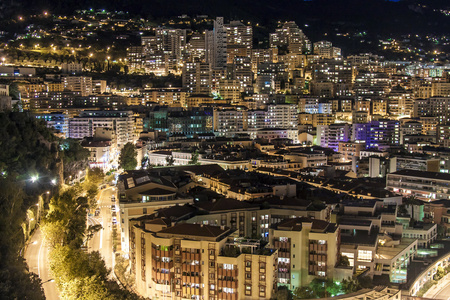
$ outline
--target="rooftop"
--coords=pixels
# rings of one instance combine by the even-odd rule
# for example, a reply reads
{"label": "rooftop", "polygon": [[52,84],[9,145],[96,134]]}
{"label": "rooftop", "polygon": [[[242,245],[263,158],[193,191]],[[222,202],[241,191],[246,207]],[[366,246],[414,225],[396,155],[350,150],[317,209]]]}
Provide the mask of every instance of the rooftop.
{"label": "rooftop", "polygon": [[175,235],[176,236],[185,236],[185,238],[191,237],[193,239],[205,237],[213,238],[217,238],[229,231],[229,228],[225,227],[214,226],[199,224],[179,223],[174,226],[170,227],[161,230],[156,234],[159,236]]}
{"label": "rooftop", "polygon": [[398,171],[397,171],[387,175],[399,175],[404,176],[419,177],[431,179],[444,180],[450,181],[450,174],[437,172],[421,171],[406,169]]}

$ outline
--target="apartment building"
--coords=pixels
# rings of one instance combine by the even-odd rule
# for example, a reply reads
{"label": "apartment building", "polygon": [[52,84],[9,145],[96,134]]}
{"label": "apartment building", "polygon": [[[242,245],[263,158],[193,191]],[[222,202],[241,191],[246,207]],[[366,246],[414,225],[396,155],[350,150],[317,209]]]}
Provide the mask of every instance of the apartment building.
{"label": "apartment building", "polygon": [[351,161],[353,157],[359,157],[360,155],[360,151],[365,149],[365,144],[363,143],[349,142],[339,142],[338,145],[338,152],[342,154],[342,158],[347,161]]}
{"label": "apartment building", "polygon": [[80,139],[93,136],[96,128],[109,128],[115,131],[115,135],[117,139],[118,148],[121,149],[126,143],[135,141],[136,137],[134,135],[134,124],[133,113],[130,111],[90,111],[86,110],[81,112],[78,116],[69,119],[68,124],[68,138]]}
{"label": "apartment building", "polygon": [[63,78],[63,81],[64,89],[70,91],[80,93],[81,96],[88,96],[93,94],[93,90],[92,79],[91,77],[79,76],[68,76]]}
{"label": "apartment building", "polygon": [[386,184],[386,188],[390,191],[407,196],[414,196],[419,199],[430,202],[442,199],[450,199],[450,175],[445,173],[412,170],[404,169],[387,175]]}
{"label": "apartment building", "polygon": [[233,300],[246,299],[269,299],[277,289],[277,263],[278,257],[276,249],[262,248],[257,240],[238,239],[230,229],[224,226],[214,226],[199,224],[178,224],[170,226],[168,221],[164,219],[158,219],[136,225],[131,229],[130,245],[131,271],[135,274],[137,292],[144,297],[156,296],[160,298],[183,299],[229,299]]}
{"label": "apartment building", "polygon": [[351,132],[352,128],[350,124],[344,123],[335,123],[337,124],[323,125],[317,125],[317,141],[320,146],[330,148],[337,152],[338,152],[339,148],[339,144],[342,142],[348,142],[351,138],[352,134]]}
{"label": "apartment building", "polygon": [[278,250],[278,284],[287,286],[290,289],[307,285],[315,278],[333,278],[334,274],[334,269],[338,261],[340,248],[340,232],[336,224],[320,220],[305,218],[295,218],[282,221],[271,228],[269,232],[270,240],[270,245]]}
{"label": "apartment building", "polygon": [[[193,198],[183,195],[187,190],[195,185],[190,179],[190,177],[182,172],[178,173],[180,181],[178,182],[173,179],[169,170],[161,170],[159,174],[140,170],[141,171],[128,171],[119,176],[118,183],[118,195],[120,211],[118,218],[120,221],[122,250],[127,253],[130,248],[129,243],[130,219],[136,218],[153,213],[159,209],[176,205],[182,205],[193,202]],[[167,176],[159,176],[164,173]]]}
{"label": "apartment building", "polygon": [[245,107],[231,108],[225,108],[215,108],[213,115],[213,126],[214,132],[216,132],[220,135],[225,135],[230,132],[232,133],[246,131],[248,127],[248,121],[247,110]]}

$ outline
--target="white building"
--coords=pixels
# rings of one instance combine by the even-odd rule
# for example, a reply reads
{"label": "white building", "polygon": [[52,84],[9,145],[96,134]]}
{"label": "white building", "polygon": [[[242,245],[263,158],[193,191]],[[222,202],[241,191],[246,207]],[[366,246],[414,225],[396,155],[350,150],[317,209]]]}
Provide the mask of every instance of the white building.
{"label": "white building", "polygon": [[96,128],[109,128],[114,130],[117,140],[118,148],[121,149],[123,145],[129,142],[134,142],[136,138],[134,135],[134,124],[133,113],[130,111],[82,111],[78,117],[69,118],[69,125],[68,134],[69,138],[80,139],[87,137],[93,137]]}

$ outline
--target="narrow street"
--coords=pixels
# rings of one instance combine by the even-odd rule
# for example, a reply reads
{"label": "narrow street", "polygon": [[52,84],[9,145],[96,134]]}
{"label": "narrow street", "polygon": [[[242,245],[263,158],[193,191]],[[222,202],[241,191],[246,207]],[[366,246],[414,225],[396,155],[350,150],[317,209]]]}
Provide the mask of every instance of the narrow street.
{"label": "narrow street", "polygon": [[93,216],[88,218],[88,225],[94,225],[98,224],[102,225],[102,229],[94,234],[93,238],[89,242],[89,251],[99,251],[101,255],[105,261],[106,266],[110,269],[112,269],[114,265],[113,245],[112,236],[112,216],[111,205],[116,205],[118,210],[117,202],[112,202],[111,199],[112,195],[115,195],[114,187],[109,187],[102,190],[99,194],[98,208],[100,209],[100,214],[97,216]]}

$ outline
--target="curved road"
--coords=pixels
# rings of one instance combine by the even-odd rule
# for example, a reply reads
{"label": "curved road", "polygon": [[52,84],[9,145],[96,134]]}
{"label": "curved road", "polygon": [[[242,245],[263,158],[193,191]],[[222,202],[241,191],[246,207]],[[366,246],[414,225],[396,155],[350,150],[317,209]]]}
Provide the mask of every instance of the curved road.
{"label": "curved road", "polygon": [[445,280],[445,282],[440,289],[436,292],[434,294],[431,298],[434,299],[449,300],[450,298],[450,279],[448,278],[443,280]]}
{"label": "curved road", "polygon": [[48,255],[49,251],[47,247],[43,244],[43,239],[42,234],[39,227],[31,237],[30,242],[27,247],[25,251],[24,256],[29,267],[30,271],[38,275],[41,279],[45,294],[46,300],[59,300],[59,294],[56,285],[51,276],[49,268]]}
{"label": "curved road", "polygon": [[[88,217],[88,224],[91,225],[101,224],[103,228],[95,234],[89,242],[89,251],[99,251],[104,260],[107,267],[112,270],[114,263],[114,256],[112,250],[112,230],[111,232],[112,222],[111,205],[115,205],[118,210],[117,202],[111,202],[111,197],[115,192],[115,188],[110,187],[105,189],[101,190],[98,201],[98,205],[100,209],[100,215],[96,217]],[[50,274],[48,258],[49,252],[48,248],[43,243],[43,238],[39,227],[33,234],[28,245],[25,250],[24,257],[29,267],[30,272],[37,274],[41,279],[45,294],[46,300],[60,300],[58,289]],[[111,272],[111,278],[113,278],[113,272]]]}

